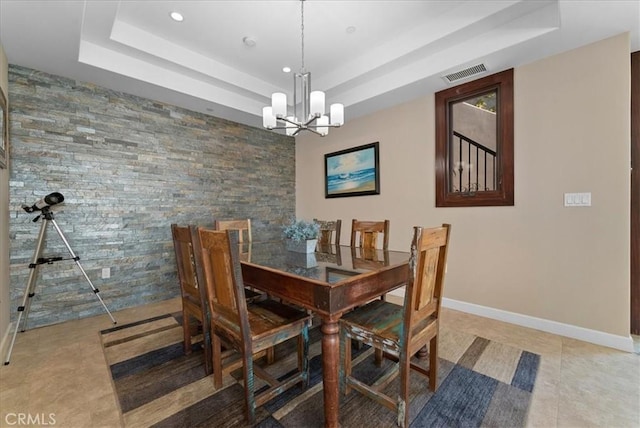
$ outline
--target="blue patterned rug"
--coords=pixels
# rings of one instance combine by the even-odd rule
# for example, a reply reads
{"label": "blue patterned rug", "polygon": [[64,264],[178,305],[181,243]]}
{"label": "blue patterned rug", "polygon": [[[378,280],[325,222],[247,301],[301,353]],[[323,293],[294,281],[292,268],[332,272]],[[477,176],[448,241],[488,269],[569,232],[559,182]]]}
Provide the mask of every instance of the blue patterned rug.
{"label": "blue patterned rug", "polygon": [[[191,355],[185,356],[182,350],[182,333],[180,313],[162,316],[102,331],[102,341],[122,413],[124,426],[185,427],[245,427],[243,390],[239,372],[227,377],[222,388],[215,392],[211,377],[204,377],[203,353],[197,343]],[[527,414],[540,360],[538,355],[478,337],[441,328],[439,378],[439,386],[435,394],[429,391],[426,378],[412,372],[410,409],[411,427],[475,427],[486,426],[517,427],[526,426]],[[257,409],[257,427],[322,427],[324,421],[319,328],[311,329],[311,376],[309,388],[304,392],[295,387]],[[395,427],[395,413],[354,391],[346,397],[341,397],[340,420],[342,427]],[[354,376],[372,384],[391,362],[385,361],[382,368],[375,367],[373,350],[363,347],[354,351]],[[291,345],[286,343],[276,349],[276,363],[268,367],[280,376],[295,367]],[[397,380],[387,387],[390,392],[398,388]]]}

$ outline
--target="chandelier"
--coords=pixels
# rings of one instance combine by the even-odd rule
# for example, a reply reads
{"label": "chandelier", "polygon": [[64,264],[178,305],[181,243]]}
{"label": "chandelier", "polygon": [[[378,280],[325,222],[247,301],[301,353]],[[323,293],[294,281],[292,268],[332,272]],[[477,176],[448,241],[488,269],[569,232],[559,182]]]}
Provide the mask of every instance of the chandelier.
{"label": "chandelier", "polygon": [[325,94],[321,91],[311,91],[311,74],[305,70],[304,57],[304,0],[301,0],[301,67],[300,72],[294,74],[293,109],[293,115],[289,115],[287,111],[287,97],[285,93],[279,92],[273,93],[271,106],[263,107],[263,126],[268,130],[284,129],[287,135],[294,136],[305,129],[321,136],[327,136],[330,127],[341,127],[344,123],[344,104],[335,103],[330,106],[330,120],[325,111]]}

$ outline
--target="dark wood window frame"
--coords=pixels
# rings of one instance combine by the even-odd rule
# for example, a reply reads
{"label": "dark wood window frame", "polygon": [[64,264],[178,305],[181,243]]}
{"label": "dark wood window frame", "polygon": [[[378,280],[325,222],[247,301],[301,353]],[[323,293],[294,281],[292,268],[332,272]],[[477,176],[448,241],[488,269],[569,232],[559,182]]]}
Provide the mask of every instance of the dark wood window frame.
{"label": "dark wood window frame", "polygon": [[[514,114],[513,103],[513,68],[505,71],[435,93],[436,147],[436,207],[504,206],[514,206],[514,129],[513,120]],[[498,95],[497,112],[497,189],[492,191],[480,191],[469,193],[451,192],[449,180],[450,170],[453,166],[453,160],[449,157],[451,106],[455,103],[468,98],[485,93],[492,90],[496,90]]]}
{"label": "dark wood window frame", "polygon": [[631,193],[630,250],[631,259],[630,264],[631,327],[631,334],[640,335],[640,50],[631,54]]}

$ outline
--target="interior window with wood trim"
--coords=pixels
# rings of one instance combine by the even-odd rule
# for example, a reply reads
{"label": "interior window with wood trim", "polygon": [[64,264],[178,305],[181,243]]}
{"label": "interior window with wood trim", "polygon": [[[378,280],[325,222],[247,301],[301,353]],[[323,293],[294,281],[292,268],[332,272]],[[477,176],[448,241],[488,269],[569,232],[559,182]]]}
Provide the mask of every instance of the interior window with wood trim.
{"label": "interior window with wood trim", "polygon": [[514,181],[513,68],[505,71],[435,93],[436,149],[436,207],[495,206],[514,206]]}

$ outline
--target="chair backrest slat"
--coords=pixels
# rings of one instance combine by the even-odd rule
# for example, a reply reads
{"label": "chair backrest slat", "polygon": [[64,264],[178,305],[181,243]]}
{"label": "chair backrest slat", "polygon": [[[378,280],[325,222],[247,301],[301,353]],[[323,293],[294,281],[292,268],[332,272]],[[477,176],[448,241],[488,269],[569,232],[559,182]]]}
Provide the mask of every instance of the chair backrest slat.
{"label": "chair backrest slat", "polygon": [[388,248],[389,238],[390,220],[378,221],[361,221],[354,219],[352,220],[351,239],[350,246],[355,247],[373,249],[377,248],[377,243],[379,234],[383,234],[383,242],[382,249],[387,250]]}

